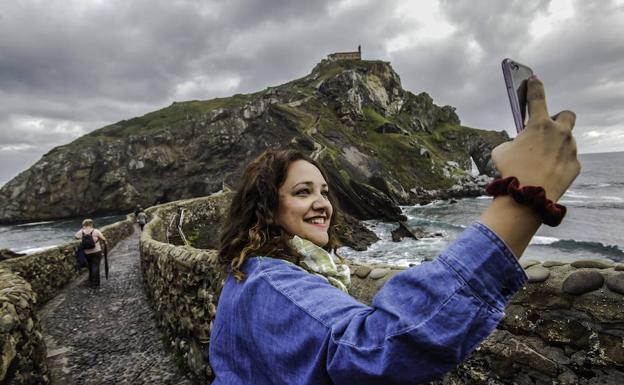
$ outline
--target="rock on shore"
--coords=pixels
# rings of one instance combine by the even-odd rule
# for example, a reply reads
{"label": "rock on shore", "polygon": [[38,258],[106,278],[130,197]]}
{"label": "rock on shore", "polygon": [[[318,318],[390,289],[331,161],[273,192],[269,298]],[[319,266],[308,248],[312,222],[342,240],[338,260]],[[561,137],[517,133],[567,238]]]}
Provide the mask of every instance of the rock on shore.
{"label": "rock on shore", "polygon": [[22,256],[27,255],[23,253],[18,253],[13,251],[9,249],[0,249],[0,261],[1,261]]}

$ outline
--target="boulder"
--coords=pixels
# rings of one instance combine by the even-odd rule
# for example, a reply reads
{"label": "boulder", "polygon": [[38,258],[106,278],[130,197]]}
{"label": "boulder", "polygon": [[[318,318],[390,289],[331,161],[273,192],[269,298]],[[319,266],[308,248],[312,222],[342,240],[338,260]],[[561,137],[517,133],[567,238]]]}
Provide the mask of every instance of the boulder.
{"label": "boulder", "polygon": [[613,262],[605,260],[578,260],[571,263],[571,266],[577,268],[590,268],[605,269],[613,267]]}
{"label": "boulder", "polygon": [[546,261],[542,263],[542,266],[547,268],[559,266],[563,266],[567,264],[566,262],[558,261]]}
{"label": "boulder", "polygon": [[606,281],[606,285],[611,291],[624,295],[624,273],[619,274],[608,277]]}
{"label": "boulder", "polygon": [[338,225],[337,234],[339,242],[343,246],[347,246],[355,250],[360,251],[366,250],[371,244],[379,240],[375,233],[368,229],[355,218],[349,215],[344,214],[339,218],[342,218],[342,223]]}
{"label": "boulder", "polygon": [[562,288],[564,292],[568,294],[579,295],[596,290],[602,287],[604,283],[604,278],[602,274],[594,270],[588,270],[584,271],[577,271],[570,274],[563,282]]}
{"label": "boulder", "polygon": [[525,269],[526,269],[534,265],[536,265],[540,263],[539,261],[532,259],[520,259],[519,262],[522,268]]}
{"label": "boulder", "polygon": [[372,270],[369,275],[369,278],[374,279],[380,279],[386,276],[390,271],[390,269],[382,268],[376,268]]}
{"label": "boulder", "polygon": [[1,261],[22,256],[27,255],[24,253],[18,253],[13,251],[9,249],[0,249],[0,261]]}
{"label": "boulder", "polygon": [[550,276],[550,271],[546,268],[541,265],[537,264],[529,267],[526,271],[528,277],[528,281],[532,283],[541,282],[545,281]]}
{"label": "boulder", "polygon": [[406,237],[414,239],[418,239],[430,236],[433,236],[420,228],[410,228],[404,221],[400,221],[398,227],[391,232],[393,242],[398,242],[402,240],[402,239]]}
{"label": "boulder", "polygon": [[353,274],[362,279],[367,278],[370,272],[371,272],[372,268],[368,266],[359,266],[354,270]]}

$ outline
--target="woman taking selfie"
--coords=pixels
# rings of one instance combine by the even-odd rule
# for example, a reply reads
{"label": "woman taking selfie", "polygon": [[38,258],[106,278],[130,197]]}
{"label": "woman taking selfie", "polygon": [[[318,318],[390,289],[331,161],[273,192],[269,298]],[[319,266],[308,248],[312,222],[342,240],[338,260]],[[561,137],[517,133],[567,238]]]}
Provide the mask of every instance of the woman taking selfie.
{"label": "woman taking selfie", "polygon": [[350,278],[348,267],[335,263],[330,253],[336,246],[334,205],[326,175],[315,161],[296,151],[266,151],[249,165],[234,198],[221,237],[220,261],[229,273],[222,290],[212,331],[209,356],[216,378],[213,384],[414,384],[434,379],[453,369],[491,333],[502,318],[507,301],[525,284],[526,276],[517,261],[541,224],[557,225],[566,211],[554,203],[561,197],[580,171],[575,142],[571,132],[575,119],[573,112],[564,111],[551,120],[546,107],[543,84],[534,77],[528,83],[529,121],[525,130],[512,141],[502,144],[493,151],[493,160],[503,179],[490,185],[489,191],[495,198],[477,222],[464,231],[435,261],[405,270],[386,282],[368,307],[346,294]]}

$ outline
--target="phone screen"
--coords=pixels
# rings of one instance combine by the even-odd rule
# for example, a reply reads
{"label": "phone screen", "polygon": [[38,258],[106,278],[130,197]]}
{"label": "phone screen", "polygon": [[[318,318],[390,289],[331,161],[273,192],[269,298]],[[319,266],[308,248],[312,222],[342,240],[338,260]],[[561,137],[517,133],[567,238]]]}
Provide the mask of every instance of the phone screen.
{"label": "phone screen", "polygon": [[504,76],[515,124],[518,132],[522,130],[526,124],[527,112],[527,80],[534,74],[531,68],[527,66],[510,59],[505,59],[502,64]]}

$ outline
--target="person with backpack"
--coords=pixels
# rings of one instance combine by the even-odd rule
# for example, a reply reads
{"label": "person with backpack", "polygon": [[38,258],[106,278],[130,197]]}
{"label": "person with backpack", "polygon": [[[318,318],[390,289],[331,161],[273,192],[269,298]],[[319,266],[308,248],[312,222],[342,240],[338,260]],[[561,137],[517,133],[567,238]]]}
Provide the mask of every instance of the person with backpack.
{"label": "person with backpack", "polygon": [[100,284],[100,262],[103,256],[100,242],[106,243],[106,239],[100,230],[93,227],[93,219],[85,219],[82,223],[82,228],[75,234],[75,238],[82,240],[80,246],[84,251],[86,256],[89,274],[89,284],[91,288],[99,288]]}
{"label": "person with backpack", "polygon": [[147,222],[147,215],[141,208],[141,211],[136,215],[137,221],[140,227],[141,232],[142,232],[144,227]]}

